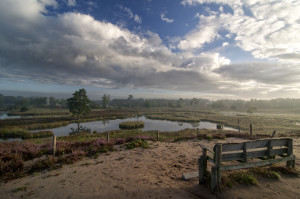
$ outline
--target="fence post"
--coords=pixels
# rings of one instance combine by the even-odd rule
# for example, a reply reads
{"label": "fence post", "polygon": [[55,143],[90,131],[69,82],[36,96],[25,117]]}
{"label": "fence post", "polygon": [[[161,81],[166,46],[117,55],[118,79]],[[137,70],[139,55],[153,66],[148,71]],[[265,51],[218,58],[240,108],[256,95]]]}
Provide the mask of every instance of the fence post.
{"label": "fence post", "polygon": [[106,135],[106,141],[109,142],[109,132],[107,132]]}
{"label": "fence post", "polygon": [[275,136],[276,132],[276,130],[274,130],[271,137],[273,138]]}
{"label": "fence post", "polygon": [[159,130],[157,130],[157,141],[159,141]]}
{"label": "fence post", "polygon": [[254,125],[250,124],[250,134],[252,137],[253,130],[253,126]]}
{"label": "fence post", "polygon": [[55,157],[56,149],[56,137],[54,134],[53,139],[53,154]]}
{"label": "fence post", "polygon": [[199,137],[199,128],[197,128],[197,137]]}

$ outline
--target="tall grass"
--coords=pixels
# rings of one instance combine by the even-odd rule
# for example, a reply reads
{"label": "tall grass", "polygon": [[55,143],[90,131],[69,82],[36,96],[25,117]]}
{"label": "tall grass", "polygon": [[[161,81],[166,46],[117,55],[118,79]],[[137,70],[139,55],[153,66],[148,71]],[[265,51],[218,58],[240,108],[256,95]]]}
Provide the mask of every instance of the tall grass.
{"label": "tall grass", "polygon": [[26,139],[37,138],[50,137],[54,135],[53,132],[49,131],[42,131],[34,133],[32,133],[27,130],[26,130],[19,128],[2,128],[4,129],[0,129],[0,138],[19,138]]}

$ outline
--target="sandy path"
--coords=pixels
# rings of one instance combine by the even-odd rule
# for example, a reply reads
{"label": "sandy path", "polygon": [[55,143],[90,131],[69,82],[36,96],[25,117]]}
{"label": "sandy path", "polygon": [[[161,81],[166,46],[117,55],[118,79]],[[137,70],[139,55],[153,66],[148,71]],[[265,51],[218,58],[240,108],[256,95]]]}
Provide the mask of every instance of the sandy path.
{"label": "sandy path", "polygon": [[[196,140],[176,143],[165,143],[153,142],[148,150],[139,148],[131,150],[120,149],[116,152],[111,152],[101,155],[95,159],[87,158],[72,165],[66,165],[60,169],[48,172],[40,173],[34,176],[30,176],[15,180],[5,184],[0,184],[0,198],[6,199],[13,198],[216,198],[216,195],[212,195],[207,187],[198,185],[198,178],[187,181],[180,180],[183,172],[197,171],[197,154],[201,154],[201,150],[199,146],[200,141]],[[259,180],[259,185],[255,186],[235,186],[230,190],[218,195],[218,197],[227,198],[300,198],[300,179],[286,176],[282,176],[282,178],[279,182],[263,179]],[[27,190],[13,193],[12,190],[26,185]],[[300,143],[298,139],[294,148],[296,154],[300,152]],[[201,141],[203,143],[214,146],[214,142]],[[238,139],[228,139],[225,141],[242,141]],[[299,163],[298,159],[295,167],[299,167]]]}

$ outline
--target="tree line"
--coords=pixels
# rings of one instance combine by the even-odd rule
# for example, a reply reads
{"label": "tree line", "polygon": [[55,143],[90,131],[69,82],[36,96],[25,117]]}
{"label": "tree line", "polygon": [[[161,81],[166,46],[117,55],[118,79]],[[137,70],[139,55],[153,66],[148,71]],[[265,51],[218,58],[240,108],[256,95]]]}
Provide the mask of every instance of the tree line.
{"label": "tree line", "polygon": [[[88,106],[92,109],[103,108],[136,108],[141,107],[145,108],[158,107],[181,108],[190,108],[194,109],[201,108],[206,108],[230,110],[245,110],[250,112],[255,111],[258,109],[281,109],[300,108],[300,99],[288,98],[280,98],[268,100],[261,100],[255,99],[247,100],[235,99],[237,100],[229,99],[223,99],[214,101],[206,99],[200,98],[185,99],[181,98],[177,99],[152,99],[136,98],[132,95],[128,95],[128,97],[121,99],[112,99],[109,94],[104,94],[100,99],[96,100],[91,100]],[[68,104],[67,99],[59,99],[52,97],[38,97],[6,96],[0,94],[0,107],[5,108],[17,109],[21,109],[25,107],[59,107],[68,108]]]}

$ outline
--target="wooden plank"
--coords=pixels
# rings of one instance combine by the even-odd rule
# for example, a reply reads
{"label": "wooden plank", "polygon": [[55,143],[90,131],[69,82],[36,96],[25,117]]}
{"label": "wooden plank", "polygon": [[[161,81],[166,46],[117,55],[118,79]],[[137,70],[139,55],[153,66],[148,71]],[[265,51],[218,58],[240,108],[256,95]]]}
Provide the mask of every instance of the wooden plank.
{"label": "wooden plank", "polygon": [[267,145],[267,144],[269,140],[267,139],[265,140],[258,140],[250,142],[247,142],[247,149],[263,148],[268,146]]}
{"label": "wooden plank", "polygon": [[281,155],[287,154],[288,149],[286,148],[282,148],[278,149],[272,149],[270,153],[271,156],[278,155],[283,156]]}
{"label": "wooden plank", "polygon": [[[225,152],[234,151],[243,150],[243,143],[247,143],[247,149],[262,148],[267,147],[268,141],[271,140],[271,147],[282,146],[287,146],[288,140],[291,138],[285,138],[281,139],[275,138],[277,139],[267,139],[252,141],[240,143],[226,143],[222,144],[222,151]],[[215,152],[215,148],[214,146],[214,150]]]}
{"label": "wooden plank", "polygon": [[282,139],[270,139],[271,141],[271,147],[282,146],[287,146],[288,144],[288,140],[291,140],[289,138],[286,138]]}
{"label": "wooden plank", "polygon": [[[237,153],[232,153],[222,154],[222,160],[223,162],[227,161],[238,160],[244,160],[244,152],[235,152]],[[251,151],[247,151],[246,157],[248,158],[246,159],[252,158],[256,158],[263,157],[268,155],[267,152],[269,150],[265,149],[261,149],[263,150]],[[270,156],[278,155],[282,155],[287,153],[287,148],[283,148],[279,149],[271,149],[270,152]]]}
{"label": "wooden plank", "polygon": [[292,156],[294,155],[283,158],[275,159],[271,159],[255,162],[246,163],[233,165],[221,165],[220,168],[221,171],[226,170],[231,170],[242,169],[254,167],[259,166],[263,166],[280,162],[283,162],[293,160],[295,159],[295,156]]}
{"label": "wooden plank", "polygon": [[243,150],[243,143],[224,143],[226,144],[222,144],[222,151],[225,152],[234,151]]}
{"label": "wooden plank", "polygon": [[187,173],[183,173],[182,175],[182,179],[187,181],[188,180],[192,178],[195,178],[199,176],[199,174],[196,170],[196,172]]}
{"label": "wooden plank", "polygon": [[200,147],[207,150],[208,151],[212,153],[214,153],[214,151],[210,148],[204,145],[200,144]]}
{"label": "wooden plank", "polygon": [[[243,160],[243,152],[239,152],[237,153],[223,154],[222,158],[223,162],[227,161],[238,160]],[[267,150],[260,150],[256,151],[253,151],[247,152],[247,156],[248,160],[250,158],[254,158],[263,157],[267,155]]]}

